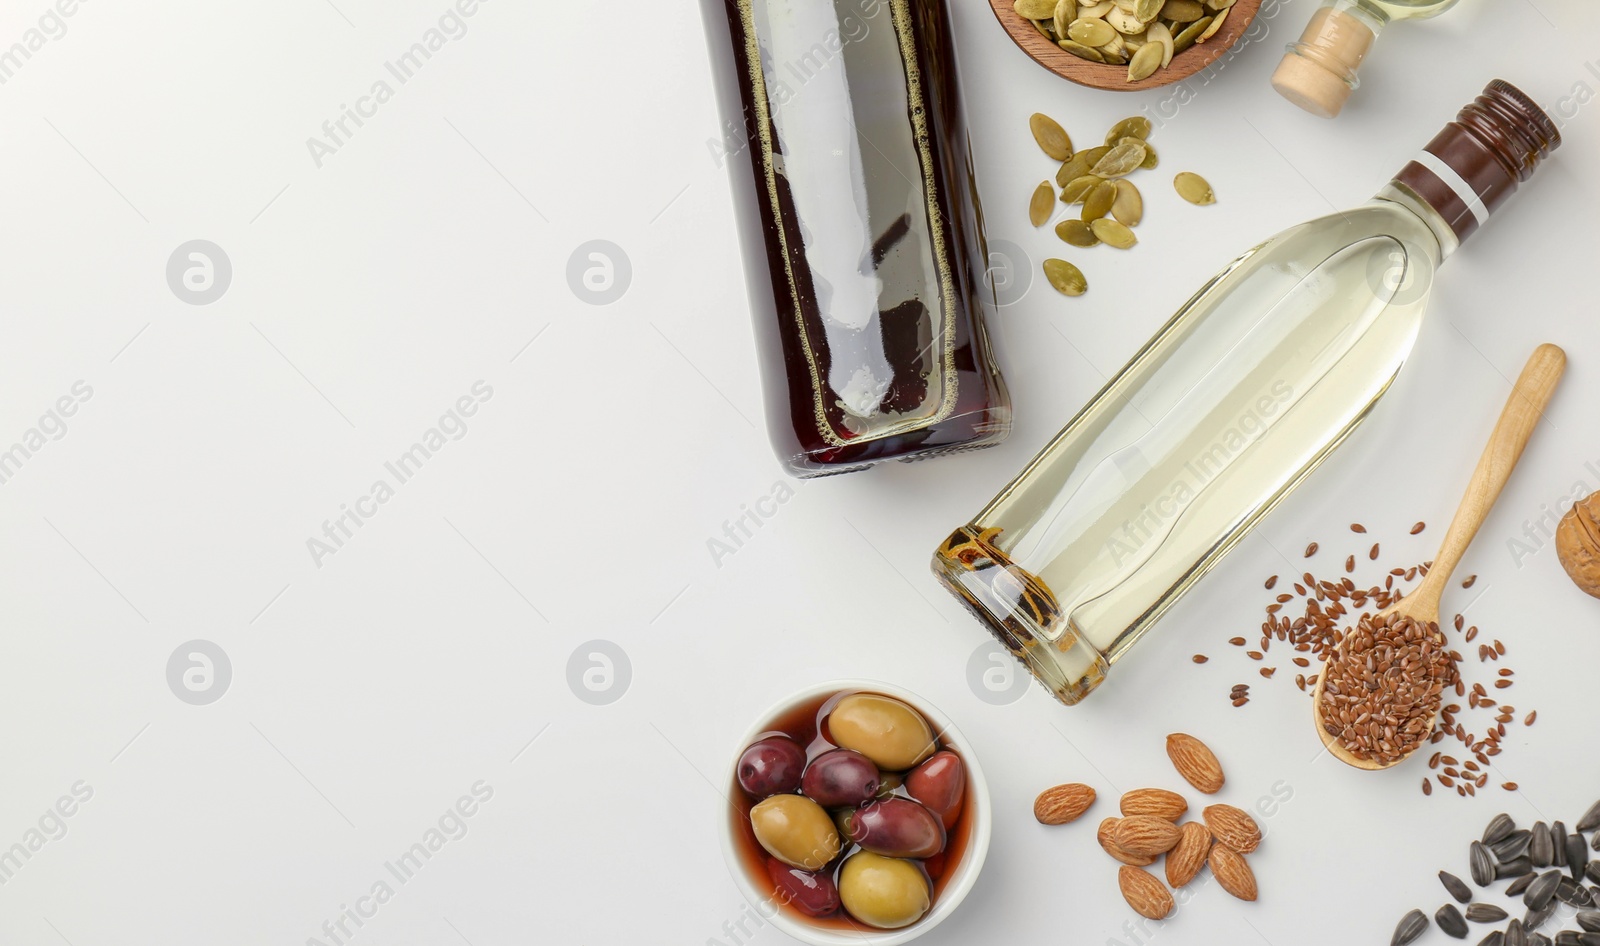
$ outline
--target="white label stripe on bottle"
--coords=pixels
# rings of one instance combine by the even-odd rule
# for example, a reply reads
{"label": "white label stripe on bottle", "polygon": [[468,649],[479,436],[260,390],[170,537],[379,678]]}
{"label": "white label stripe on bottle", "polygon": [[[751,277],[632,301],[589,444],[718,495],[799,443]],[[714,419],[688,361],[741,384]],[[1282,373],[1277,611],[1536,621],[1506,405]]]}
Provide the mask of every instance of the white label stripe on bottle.
{"label": "white label stripe on bottle", "polygon": [[1453,168],[1433,153],[1423,150],[1413,160],[1436,176],[1439,180],[1453,191],[1474,216],[1479,226],[1485,225],[1489,217],[1488,209],[1474,188]]}

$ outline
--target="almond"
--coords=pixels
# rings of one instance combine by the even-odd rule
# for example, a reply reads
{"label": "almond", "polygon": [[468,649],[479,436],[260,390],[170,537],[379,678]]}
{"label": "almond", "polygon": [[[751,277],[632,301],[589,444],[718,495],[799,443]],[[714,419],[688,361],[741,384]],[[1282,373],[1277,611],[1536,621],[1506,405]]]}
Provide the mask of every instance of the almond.
{"label": "almond", "polygon": [[1250,853],[1257,849],[1262,839],[1261,829],[1251,816],[1239,808],[1224,804],[1216,804],[1204,808],[1203,817],[1211,832],[1219,842],[1240,853]]}
{"label": "almond", "polygon": [[1168,884],[1175,889],[1188,884],[1206,863],[1212,844],[1212,835],[1205,825],[1196,821],[1189,821],[1180,826],[1180,841],[1166,856],[1165,871]]}
{"label": "almond", "polygon": [[1115,859],[1125,864],[1136,867],[1143,867],[1154,863],[1156,857],[1145,855],[1133,855],[1121,849],[1111,839],[1111,833],[1121,819],[1115,818],[1106,818],[1101,822],[1097,834],[1097,840],[1105,851]]}
{"label": "almond", "polygon": [[1224,844],[1218,843],[1212,846],[1208,859],[1209,865],[1220,886],[1227,892],[1236,898],[1247,901],[1255,901],[1258,893],[1256,881],[1252,871],[1243,855]]}
{"label": "almond", "polygon": [[1054,786],[1040,793],[1034,802],[1034,815],[1041,824],[1056,825],[1070,822],[1081,816],[1095,801],[1096,793],[1092,787],[1079,783],[1071,783]]}
{"label": "almond", "polygon": [[1158,817],[1175,823],[1188,809],[1187,801],[1180,795],[1168,790],[1153,788],[1144,788],[1125,793],[1120,800],[1121,813],[1126,816],[1145,815]]}
{"label": "almond", "polygon": [[1139,914],[1152,920],[1162,920],[1171,913],[1174,903],[1172,895],[1159,879],[1144,870],[1130,866],[1122,866],[1119,871],[1119,887],[1127,903]]}
{"label": "almond", "polygon": [[1166,745],[1168,754],[1179,774],[1196,789],[1207,794],[1213,794],[1219,791],[1225,783],[1225,777],[1216,756],[1204,743],[1192,736],[1182,733],[1174,733],[1167,737]]}
{"label": "almond", "polygon": [[1122,818],[1111,830],[1110,841],[1128,854],[1153,856],[1162,854],[1172,849],[1180,840],[1180,832],[1176,825],[1166,820],[1152,816],[1140,815]]}

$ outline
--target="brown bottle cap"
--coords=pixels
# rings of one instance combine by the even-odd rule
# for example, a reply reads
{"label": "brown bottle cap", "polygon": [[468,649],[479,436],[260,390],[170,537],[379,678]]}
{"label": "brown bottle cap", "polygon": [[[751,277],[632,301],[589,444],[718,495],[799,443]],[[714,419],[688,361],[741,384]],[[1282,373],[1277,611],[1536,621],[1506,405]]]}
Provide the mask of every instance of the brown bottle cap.
{"label": "brown bottle cap", "polygon": [[1291,44],[1272,78],[1273,87],[1287,99],[1307,111],[1324,118],[1335,118],[1359,83],[1357,71],[1375,39],[1374,31],[1359,19],[1347,13],[1324,6],[1315,13],[1299,41]]}
{"label": "brown bottle cap", "polygon": [[1522,91],[1501,80],[1493,80],[1479,97],[1467,106],[1394,178],[1436,210],[1461,240],[1475,232],[1561,142],[1560,133],[1552,119]]}

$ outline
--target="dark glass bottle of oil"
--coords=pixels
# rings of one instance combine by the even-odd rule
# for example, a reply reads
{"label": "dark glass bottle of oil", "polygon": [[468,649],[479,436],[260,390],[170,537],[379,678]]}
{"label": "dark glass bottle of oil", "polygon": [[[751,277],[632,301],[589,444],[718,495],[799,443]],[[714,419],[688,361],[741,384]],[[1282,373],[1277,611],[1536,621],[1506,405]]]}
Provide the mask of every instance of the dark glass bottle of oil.
{"label": "dark glass bottle of oil", "polygon": [[1010,405],[988,338],[984,311],[993,300],[962,105],[944,0],[701,0],[727,135],[712,151],[729,164],[766,395],[769,434],[780,458],[797,477],[854,471],[888,459],[910,460],[996,444],[1010,431]]}

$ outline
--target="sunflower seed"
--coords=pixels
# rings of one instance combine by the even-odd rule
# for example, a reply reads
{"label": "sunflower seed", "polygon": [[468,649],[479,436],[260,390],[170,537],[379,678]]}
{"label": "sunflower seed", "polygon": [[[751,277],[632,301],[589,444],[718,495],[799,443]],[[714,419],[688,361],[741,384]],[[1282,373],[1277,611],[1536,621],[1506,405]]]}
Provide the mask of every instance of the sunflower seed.
{"label": "sunflower seed", "polygon": [[1469,930],[1466,921],[1459,909],[1452,903],[1446,903],[1437,910],[1434,916],[1435,921],[1441,931],[1454,938],[1465,939]]}
{"label": "sunflower seed", "polygon": [[1539,910],[1545,907],[1553,898],[1562,873],[1557,870],[1551,870],[1540,875],[1527,889],[1523,897],[1524,904],[1533,910]]}
{"label": "sunflower seed", "polygon": [[1418,938],[1427,928],[1429,924],[1427,916],[1420,910],[1412,910],[1404,916],[1397,926],[1391,940],[1391,946],[1405,946]]}
{"label": "sunflower seed", "polygon": [[1206,16],[1187,25],[1174,37],[1174,45],[1175,53],[1181,53],[1193,46],[1196,40],[1209,26],[1214,17]]}
{"label": "sunflower seed", "polygon": [[1014,0],[1013,9],[1018,15],[1026,19],[1033,20],[1053,19],[1057,0]]}
{"label": "sunflower seed", "polygon": [[1552,867],[1566,867],[1566,842],[1568,834],[1564,824],[1558,820],[1551,823],[1549,827],[1552,843]]}
{"label": "sunflower seed", "polygon": [[1056,185],[1063,187],[1068,183],[1078,178],[1089,174],[1089,169],[1110,151],[1110,147],[1101,146],[1077,152],[1057,170]]}
{"label": "sunflower seed", "polygon": [[1095,235],[1104,243],[1118,249],[1128,249],[1134,246],[1138,241],[1132,230],[1115,220],[1101,217],[1091,221],[1091,226]]}
{"label": "sunflower seed", "polygon": [[1053,258],[1043,261],[1043,269],[1048,281],[1058,292],[1068,296],[1080,296],[1088,289],[1086,280],[1080,269],[1068,261]]}
{"label": "sunflower seed", "polygon": [[1124,138],[1147,139],[1152,130],[1152,124],[1149,119],[1142,116],[1133,116],[1117,122],[1106,134],[1105,141],[1106,146],[1113,146]]}
{"label": "sunflower seed", "polygon": [[1590,865],[1590,859],[1586,844],[1582,836],[1578,834],[1570,834],[1565,840],[1566,864],[1574,881],[1582,880]]}
{"label": "sunflower seed", "polygon": [[1530,872],[1519,877],[1506,887],[1504,892],[1506,896],[1513,897],[1520,895],[1527,889],[1536,878],[1536,876]]}
{"label": "sunflower seed", "polygon": [[1088,61],[1102,63],[1106,63],[1106,57],[1097,49],[1070,39],[1060,39],[1057,44],[1061,49]]}
{"label": "sunflower seed", "polygon": [[1135,185],[1123,179],[1116,181],[1117,194],[1112,207],[1112,216],[1119,222],[1131,228],[1142,222],[1143,206],[1142,196]]}
{"label": "sunflower seed", "polygon": [[1543,934],[1535,932],[1530,932],[1527,934],[1529,946],[1553,946],[1551,939]]}
{"label": "sunflower seed", "polygon": [[1532,826],[1528,857],[1535,867],[1545,867],[1550,866],[1553,855],[1553,841],[1545,822],[1539,821]]}
{"label": "sunflower seed", "polygon": [[1083,248],[1091,247],[1100,243],[1099,238],[1094,235],[1090,225],[1081,220],[1069,218],[1058,223],[1055,229],[1056,235],[1065,242],[1071,245]]}
{"label": "sunflower seed", "polygon": [[1509,835],[1489,845],[1496,857],[1502,860],[1508,860],[1522,855],[1527,851],[1531,838],[1531,832],[1525,829],[1513,830]]}
{"label": "sunflower seed", "polygon": [[1487,887],[1495,878],[1494,865],[1488,849],[1480,842],[1472,842],[1469,848],[1470,873],[1473,880],[1479,887]]}
{"label": "sunflower seed", "polygon": [[1495,866],[1496,879],[1515,878],[1533,873],[1533,866],[1526,857],[1519,857],[1500,863]]}
{"label": "sunflower seed", "polygon": [[[1470,888],[1459,878],[1449,872],[1441,870],[1438,875],[1441,882],[1454,899],[1462,903],[1469,903],[1472,899],[1473,895]],[[1471,918],[1470,906],[1467,918]]]}
{"label": "sunflower seed", "polygon": [[1535,909],[1530,908],[1523,921],[1524,928],[1530,932],[1540,927],[1552,916],[1559,905],[1557,901],[1552,899],[1542,907]]}
{"label": "sunflower seed", "polygon": [[1505,946],[1527,946],[1527,940],[1521,922],[1512,918],[1505,932],[1504,942]]}
{"label": "sunflower seed", "polygon": [[1570,930],[1565,930],[1557,933],[1554,940],[1554,946],[1579,946],[1579,932]]}
{"label": "sunflower seed", "polygon": [[1217,202],[1211,185],[1202,177],[1191,172],[1181,172],[1174,179],[1174,186],[1180,197],[1194,205],[1208,205]]}
{"label": "sunflower seed", "polygon": [[1095,175],[1087,174],[1072,180],[1062,187],[1060,199],[1064,204],[1082,203],[1089,193],[1103,181]]}
{"label": "sunflower seed", "polygon": [[1115,200],[1116,190],[1114,184],[1108,181],[1102,181],[1086,194],[1083,200],[1083,209],[1081,213],[1081,219],[1085,222],[1091,222],[1105,216],[1109,212]]}
{"label": "sunflower seed", "polygon": [[1140,139],[1132,137],[1124,137],[1113,148],[1091,168],[1091,173],[1104,178],[1114,178],[1121,177],[1139,168],[1145,157],[1146,151],[1145,143]]}
{"label": "sunflower seed", "polygon": [[1594,932],[1600,932],[1600,911],[1580,911],[1576,916],[1576,921],[1581,928],[1585,931]]}
{"label": "sunflower seed", "polygon": [[1484,939],[1480,941],[1479,946],[1502,946],[1504,939],[1504,933],[1500,931],[1496,930],[1487,935]]}
{"label": "sunflower seed", "polygon": [[1580,933],[1578,939],[1580,946],[1600,946],[1600,932],[1591,932]]}
{"label": "sunflower seed", "polygon": [[1515,830],[1515,823],[1508,814],[1502,813],[1495,816],[1488,824],[1484,830],[1481,840],[1486,844],[1493,844],[1505,838]]}
{"label": "sunflower seed", "polygon": [[1595,905],[1593,897],[1589,890],[1570,878],[1563,877],[1557,887],[1556,898],[1564,903],[1581,909],[1591,907]]}
{"label": "sunflower seed", "polygon": [[1036,188],[1030,199],[1029,210],[1029,218],[1032,225],[1038,227],[1044,224],[1049,219],[1055,199],[1055,193],[1051,184],[1047,181],[1043,181]]}
{"label": "sunflower seed", "polygon": [[1073,155],[1072,143],[1069,136],[1059,123],[1042,113],[1034,113],[1029,120],[1030,128],[1037,144],[1052,159],[1065,162]]}
{"label": "sunflower seed", "polygon": [[1591,860],[1588,864],[1585,870],[1585,875],[1588,880],[1596,884],[1600,884],[1600,860]]}
{"label": "sunflower seed", "polygon": [[1576,829],[1581,832],[1585,832],[1600,828],[1600,801],[1596,801],[1579,820],[1576,825]]}
{"label": "sunflower seed", "polygon": [[1053,29],[1057,36],[1066,36],[1071,23],[1079,17],[1079,10],[1076,0],[1057,0],[1052,22]]}
{"label": "sunflower seed", "polygon": [[1115,28],[1105,20],[1081,17],[1070,24],[1067,37],[1076,42],[1086,46],[1099,47],[1111,42],[1116,34]]}
{"label": "sunflower seed", "polygon": [[[1129,61],[1127,81],[1131,83],[1141,81],[1150,77],[1161,67],[1163,56],[1163,47],[1159,44],[1146,44],[1138,49]],[[1142,162],[1144,155],[1141,148],[1138,159]]]}
{"label": "sunflower seed", "polygon": [[1466,919],[1478,923],[1489,923],[1498,922],[1507,918],[1508,914],[1504,909],[1496,905],[1485,903],[1472,903],[1467,906],[1464,914]]}

